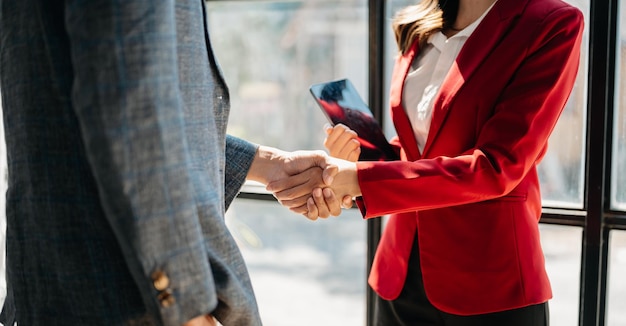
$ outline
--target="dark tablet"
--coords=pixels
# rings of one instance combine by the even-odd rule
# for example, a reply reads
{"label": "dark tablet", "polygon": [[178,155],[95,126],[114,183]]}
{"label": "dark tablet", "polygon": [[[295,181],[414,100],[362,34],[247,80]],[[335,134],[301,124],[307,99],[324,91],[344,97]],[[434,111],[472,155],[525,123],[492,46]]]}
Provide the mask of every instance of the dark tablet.
{"label": "dark tablet", "polygon": [[325,114],[332,125],[343,124],[356,132],[359,137],[358,139],[361,144],[361,153],[359,160],[365,161],[394,160],[398,158],[393,148],[388,142],[381,127],[374,117],[371,111],[348,79],[341,79],[312,85],[309,90],[322,110]]}

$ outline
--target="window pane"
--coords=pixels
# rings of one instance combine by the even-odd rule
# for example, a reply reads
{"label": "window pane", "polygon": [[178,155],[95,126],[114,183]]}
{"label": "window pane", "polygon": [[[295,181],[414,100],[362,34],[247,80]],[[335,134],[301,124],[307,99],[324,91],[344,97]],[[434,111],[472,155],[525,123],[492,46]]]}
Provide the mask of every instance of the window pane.
{"label": "window pane", "polygon": [[550,138],[548,152],[539,166],[543,202],[544,206],[582,208],[583,204],[584,170],[584,151],[586,115],[586,105],[588,60],[589,10],[590,0],[565,0],[570,4],[577,7],[583,12],[585,19],[585,27],[581,49],[581,61],[577,80],[568,102]]}
{"label": "window pane", "polygon": [[619,11],[620,17],[617,23],[619,27],[619,38],[617,43],[617,47],[616,82],[614,121],[613,162],[613,169],[611,205],[613,209],[626,210],[626,80],[626,24],[622,23],[626,17],[626,6],[621,6]]}
{"label": "window pane", "polygon": [[208,22],[214,49],[230,89],[232,109],[228,127],[229,133],[252,141],[289,150],[321,148],[324,136],[323,129],[327,119],[315,103],[308,90],[310,84],[341,78],[349,78],[363,97],[367,99],[367,83],[368,37],[366,1],[308,1],[208,2]]}
{"label": "window pane", "polygon": [[[539,167],[543,201],[545,206],[560,207],[582,208],[583,204],[584,146],[585,135],[586,97],[587,87],[586,83],[587,69],[588,37],[588,29],[586,24],[581,54],[581,64],[576,84],[562,115],[549,141],[549,150]],[[397,53],[397,47],[390,26],[388,28],[386,47],[387,61],[387,71],[391,71],[393,60]],[[396,11],[405,6],[415,4],[415,1],[407,0],[388,1],[387,13],[389,22]],[[581,9],[586,17],[589,17],[589,0],[568,0],[569,3]],[[389,135],[396,134],[391,123],[387,123],[384,128]],[[390,81],[388,76],[385,83],[388,90]],[[389,113],[387,112],[386,121],[390,121]]]}
{"label": "window pane", "polygon": [[580,281],[582,229],[575,227],[540,224],[540,229],[543,249],[546,262],[546,267],[553,291],[553,299],[549,301],[550,319],[550,325],[555,326],[569,326],[578,324],[579,299]]}
{"label": "window pane", "polygon": [[608,295],[607,310],[607,326],[626,326],[626,280],[624,272],[626,269],[626,231],[611,231],[610,238],[609,276],[607,286]]}
{"label": "window pane", "polygon": [[276,203],[254,200],[236,199],[226,216],[228,226],[239,244],[250,272],[251,278],[264,324],[273,326],[312,325],[365,325],[366,251],[366,225],[357,209],[345,210],[341,216],[313,222],[301,216],[296,215]]}
{"label": "window pane", "polygon": [[383,93],[385,96],[383,125],[386,135],[390,138],[394,137],[397,134],[391,118],[389,103],[389,92],[391,81],[391,73],[393,70],[395,60],[398,54],[398,48],[391,25],[392,20],[397,11],[406,6],[413,5],[417,2],[416,1],[410,0],[390,0],[386,2],[386,20],[388,23],[385,27],[386,32],[385,39],[385,89]]}
{"label": "window pane", "polygon": [[[212,1],[207,3],[208,22],[214,50],[230,90],[231,106],[228,133],[255,142],[288,150],[323,148],[325,117],[307,90],[311,84],[341,78],[349,78],[363,97],[367,99],[367,68],[368,50],[367,1],[308,1]],[[313,222],[291,212],[274,202],[237,199],[227,213],[227,222],[240,246],[249,269],[264,325],[365,325],[366,225],[357,210],[347,210],[338,218]]]}

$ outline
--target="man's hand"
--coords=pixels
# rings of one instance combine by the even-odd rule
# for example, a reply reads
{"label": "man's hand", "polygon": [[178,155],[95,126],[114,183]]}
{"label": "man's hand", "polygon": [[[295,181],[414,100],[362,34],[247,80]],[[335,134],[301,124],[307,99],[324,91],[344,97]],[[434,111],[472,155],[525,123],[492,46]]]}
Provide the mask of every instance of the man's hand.
{"label": "man's hand", "polygon": [[247,180],[252,180],[260,182],[266,185],[271,182],[277,180],[293,175],[298,174],[313,167],[318,167],[324,170],[323,177],[324,183],[328,185],[332,183],[332,179],[337,171],[336,165],[328,164],[328,155],[322,151],[302,151],[288,152],[265,146],[260,146],[255,157],[247,176]]}

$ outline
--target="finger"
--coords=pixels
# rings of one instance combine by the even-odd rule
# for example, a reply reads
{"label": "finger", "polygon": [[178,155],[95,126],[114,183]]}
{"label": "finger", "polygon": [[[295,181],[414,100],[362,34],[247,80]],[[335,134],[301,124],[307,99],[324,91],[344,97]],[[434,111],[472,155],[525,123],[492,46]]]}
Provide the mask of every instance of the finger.
{"label": "finger", "polygon": [[[336,157],[344,159],[348,158],[346,154],[352,150],[356,145],[352,142],[356,140],[357,136],[356,132],[348,129],[338,133],[332,133],[333,139],[329,136],[325,145],[329,151],[330,155]],[[361,146],[360,145],[357,140],[356,146]]]}
{"label": "finger", "polygon": [[324,142],[324,146],[332,153],[336,151],[336,147],[338,146],[338,141],[344,133],[349,130],[351,130],[344,125],[342,124],[338,124],[332,128],[328,134]]}
{"label": "finger", "polygon": [[311,197],[311,195],[309,191],[306,195],[294,199],[288,200],[284,200],[278,199],[278,200],[281,205],[290,209],[297,207],[306,206],[306,202],[309,197]]}
{"label": "finger", "polygon": [[[302,205],[297,207],[290,207],[289,210],[294,213],[299,214],[306,216],[307,216],[306,214],[308,213],[307,202],[305,201],[306,202]],[[310,198],[310,197],[311,196],[307,197]]]}
{"label": "finger", "polygon": [[328,155],[324,151],[320,150],[314,151],[299,151],[293,152],[289,158],[285,160],[283,167],[284,172],[289,175],[294,175],[306,170],[312,167],[318,167],[322,168],[326,167],[327,163],[327,159]]}
{"label": "finger", "polygon": [[356,133],[352,132],[346,132],[336,141],[334,148],[334,152],[331,153],[331,156],[333,156],[345,159],[347,153],[355,148],[360,145],[356,139]]}
{"label": "finger", "polygon": [[318,212],[318,216],[322,218],[326,218],[330,216],[330,212],[324,199],[323,193],[322,189],[318,188],[317,188],[312,192],[312,196],[315,202]]}
{"label": "finger", "polygon": [[324,184],[328,186],[332,185],[335,176],[338,174],[339,170],[338,166],[334,164],[330,164],[326,166],[322,172],[322,177]]}
{"label": "finger", "polygon": [[312,197],[308,197],[310,198],[307,201],[307,214],[305,214],[306,217],[311,220],[317,220],[318,216],[318,210],[314,200]]}
{"label": "finger", "polygon": [[328,136],[332,131],[333,129],[333,126],[328,123],[327,122],[324,126],[324,130]]}
{"label": "finger", "polygon": [[348,209],[352,207],[353,205],[353,200],[351,196],[344,196],[342,200],[342,207]]}
{"label": "finger", "polygon": [[354,151],[349,154],[347,160],[353,162],[359,161],[358,160],[359,158],[361,153],[361,149],[359,145]]}
{"label": "finger", "polygon": [[[266,187],[266,190],[271,191],[278,200],[291,200],[305,195],[310,193],[314,187],[317,187],[324,183],[320,168],[314,167],[292,176],[270,182]],[[331,180],[337,172],[333,172],[331,167],[330,176]]]}
{"label": "finger", "polygon": [[325,202],[332,216],[337,216],[341,214],[341,204],[335,195],[331,188],[324,188],[322,192],[323,192]]}
{"label": "finger", "polygon": [[326,131],[327,135],[328,135],[326,139],[327,140],[329,144],[334,144],[335,141],[345,132],[347,127],[341,124],[338,124],[333,127],[327,128]]}
{"label": "finger", "polygon": [[323,181],[321,181],[321,176],[318,174],[315,178],[308,181],[307,183],[275,193],[274,192],[274,196],[284,205],[289,207],[299,205],[302,198],[308,197],[315,188],[323,187],[325,185]]}
{"label": "finger", "polygon": [[351,159],[351,154],[358,149],[360,149],[360,145],[359,141],[355,139],[351,139],[344,145],[339,154],[337,157],[342,158],[349,160],[350,157]]}

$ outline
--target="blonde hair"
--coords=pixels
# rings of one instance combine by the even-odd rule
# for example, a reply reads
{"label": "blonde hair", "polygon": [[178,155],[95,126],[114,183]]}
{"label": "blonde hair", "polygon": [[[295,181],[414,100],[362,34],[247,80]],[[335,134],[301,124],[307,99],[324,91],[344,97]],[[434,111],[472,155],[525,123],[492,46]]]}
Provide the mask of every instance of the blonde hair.
{"label": "blonde hair", "polygon": [[[417,38],[419,39],[420,47],[424,45],[430,35],[442,29],[450,23],[449,20],[453,21],[456,17],[456,12],[458,9],[458,1],[444,0],[443,6],[440,5],[438,0],[422,0],[419,4],[406,7],[397,12],[392,22],[392,26],[398,47],[401,53],[406,53]],[[447,5],[449,1],[452,8],[448,9]]]}

